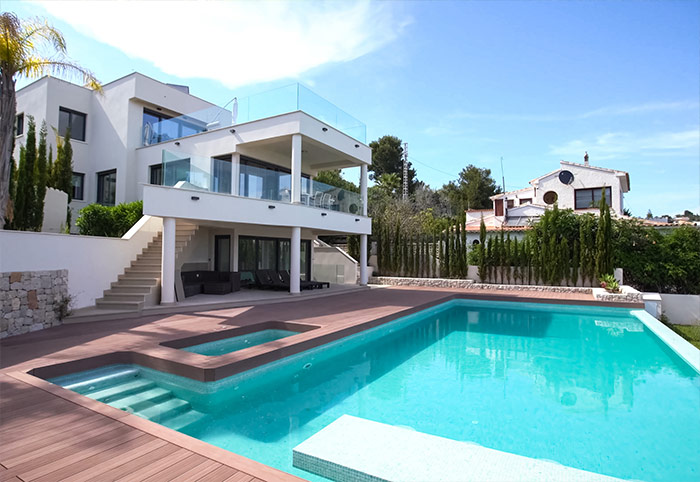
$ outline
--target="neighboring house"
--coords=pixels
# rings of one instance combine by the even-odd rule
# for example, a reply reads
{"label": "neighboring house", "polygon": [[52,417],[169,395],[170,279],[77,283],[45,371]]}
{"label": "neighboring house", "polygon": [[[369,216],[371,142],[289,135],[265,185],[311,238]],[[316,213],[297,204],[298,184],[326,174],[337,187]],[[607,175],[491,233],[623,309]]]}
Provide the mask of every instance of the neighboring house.
{"label": "neighboring house", "polygon": [[546,210],[557,204],[560,209],[572,209],[576,213],[597,212],[604,188],[607,202],[613,215],[622,216],[624,208],[624,194],[630,190],[629,174],[627,172],[589,165],[587,152],[583,164],[561,161],[560,168],[530,181],[530,187],[495,195],[490,198],[493,202],[493,209],[466,212],[466,227],[469,243],[478,244],[480,225],[482,217],[488,231],[498,231],[502,229],[513,234],[510,236],[521,238],[532,222],[536,221]]}
{"label": "neighboring house", "polygon": [[[299,84],[233,102],[233,110],[226,110],[190,94],[188,87],[165,84],[136,72],[104,85],[102,94],[57,78],[45,77],[17,91],[17,127],[16,150],[24,143],[27,117],[34,116],[38,129],[44,119],[50,127],[48,141],[55,151],[54,127],[61,136],[70,128],[73,150],[73,221],[77,218],[79,209],[92,202],[111,205],[143,199],[145,214],[157,219],[162,231],[150,246],[162,246],[162,257],[145,253],[138,258],[151,259],[139,271],[152,273],[159,286],[162,278],[161,302],[175,302],[180,271],[200,269],[249,273],[256,269],[291,270],[291,292],[299,293],[299,279],[313,279],[313,241],[320,235],[361,235],[360,282],[366,284],[366,242],[372,224],[367,214],[367,169],[371,161],[371,150],[365,143],[366,126]],[[312,179],[321,169],[358,168],[361,195],[319,183]],[[127,292],[114,285],[97,304],[117,308],[129,296],[108,296]]]}

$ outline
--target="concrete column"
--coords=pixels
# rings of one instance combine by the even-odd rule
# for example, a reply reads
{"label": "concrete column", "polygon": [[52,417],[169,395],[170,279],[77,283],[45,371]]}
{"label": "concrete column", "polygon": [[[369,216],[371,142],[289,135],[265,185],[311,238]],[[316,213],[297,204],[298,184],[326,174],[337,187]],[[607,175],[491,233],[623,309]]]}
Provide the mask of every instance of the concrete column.
{"label": "concrete column", "polygon": [[360,186],[362,206],[362,215],[367,217],[368,212],[367,197],[368,167],[366,164],[361,165]]}
{"label": "concrete column", "polygon": [[239,258],[239,235],[237,229],[232,236],[232,271],[237,272],[238,270],[239,262],[238,264]]}
{"label": "concrete column", "polygon": [[301,227],[293,227],[291,232],[290,249],[290,294],[300,294],[300,272],[301,250]]}
{"label": "concrete column", "polygon": [[291,199],[292,203],[300,203],[301,199],[301,176],[302,154],[302,138],[301,134],[293,134],[292,139],[291,166]]}
{"label": "concrete column", "polygon": [[163,218],[162,253],[161,282],[161,304],[175,303],[175,259],[176,237],[176,218]]}
{"label": "concrete column", "polygon": [[367,250],[368,236],[364,234],[360,236],[360,285],[365,286],[368,284],[367,263],[368,256]]}
{"label": "concrete column", "polygon": [[240,183],[239,179],[240,175],[240,153],[232,153],[231,186],[231,195],[240,195]]}

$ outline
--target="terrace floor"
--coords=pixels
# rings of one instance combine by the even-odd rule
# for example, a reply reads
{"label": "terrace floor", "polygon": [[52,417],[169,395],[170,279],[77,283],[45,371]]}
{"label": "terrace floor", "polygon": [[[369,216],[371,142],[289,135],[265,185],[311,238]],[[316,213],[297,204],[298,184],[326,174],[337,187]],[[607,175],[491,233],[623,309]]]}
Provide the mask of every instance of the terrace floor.
{"label": "terrace floor", "polygon": [[[139,363],[167,368],[171,372],[204,380],[217,379],[368,328],[456,296],[482,299],[602,305],[587,294],[512,291],[485,292],[480,290],[389,287],[351,292],[313,299],[298,298],[290,301],[193,312],[142,316],[138,318],[65,325],[0,341],[0,480],[135,480],[223,480],[244,482],[262,480],[300,480],[290,475],[56,386],[27,373],[34,369],[45,377],[86,369],[109,362],[114,353],[137,357]],[[294,336],[219,357],[207,357],[159,345],[167,341],[268,321],[314,325],[315,329]]]}

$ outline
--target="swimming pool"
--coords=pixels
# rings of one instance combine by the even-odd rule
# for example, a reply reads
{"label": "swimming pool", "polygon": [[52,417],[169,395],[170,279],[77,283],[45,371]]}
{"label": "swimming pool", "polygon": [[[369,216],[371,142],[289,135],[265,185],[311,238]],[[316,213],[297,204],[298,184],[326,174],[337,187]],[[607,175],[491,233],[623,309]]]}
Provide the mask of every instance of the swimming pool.
{"label": "swimming pool", "polygon": [[[700,375],[657,338],[627,309],[462,300],[454,300],[353,336],[216,382],[202,383],[140,367],[113,367],[51,380],[90,396],[101,392],[103,401],[122,408],[137,407],[134,412],[207,442],[305,478],[321,480],[292,466],[292,448],[346,413],[355,416],[526,456],[552,460],[564,465],[622,478],[652,481],[688,481],[700,478],[697,456],[700,445]],[[135,387],[139,383],[159,392],[145,403]],[[134,379],[117,382],[120,369]],[[131,392],[123,396],[119,384],[131,384]],[[123,401],[130,396],[135,405]]]}
{"label": "swimming pool", "polygon": [[266,330],[256,331],[251,333],[185,347],[181,348],[183,350],[208,356],[217,356],[225,354],[277,340],[298,334],[298,332],[280,329],[264,329]]}

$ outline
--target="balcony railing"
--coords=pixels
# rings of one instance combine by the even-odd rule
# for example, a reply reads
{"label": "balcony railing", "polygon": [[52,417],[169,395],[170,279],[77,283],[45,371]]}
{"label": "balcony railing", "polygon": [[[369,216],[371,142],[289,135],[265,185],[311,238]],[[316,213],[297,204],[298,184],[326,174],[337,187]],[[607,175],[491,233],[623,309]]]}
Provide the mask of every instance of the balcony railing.
{"label": "balcony railing", "polygon": [[[163,185],[229,194],[232,192],[231,180],[232,174],[232,161],[194,156],[183,158],[181,154],[163,151]],[[243,197],[273,201],[291,203],[291,175],[287,172],[247,165],[240,165],[238,184],[238,194]],[[354,214],[362,214],[362,201],[361,194],[302,177],[300,203],[312,207]]]}
{"label": "balcony railing", "polygon": [[287,86],[236,100],[233,104],[232,110],[214,107],[153,123],[144,123],[143,128],[143,145],[145,146],[237,124],[258,120],[295,111],[302,111],[361,142],[366,142],[366,125],[302,85],[296,83]]}

